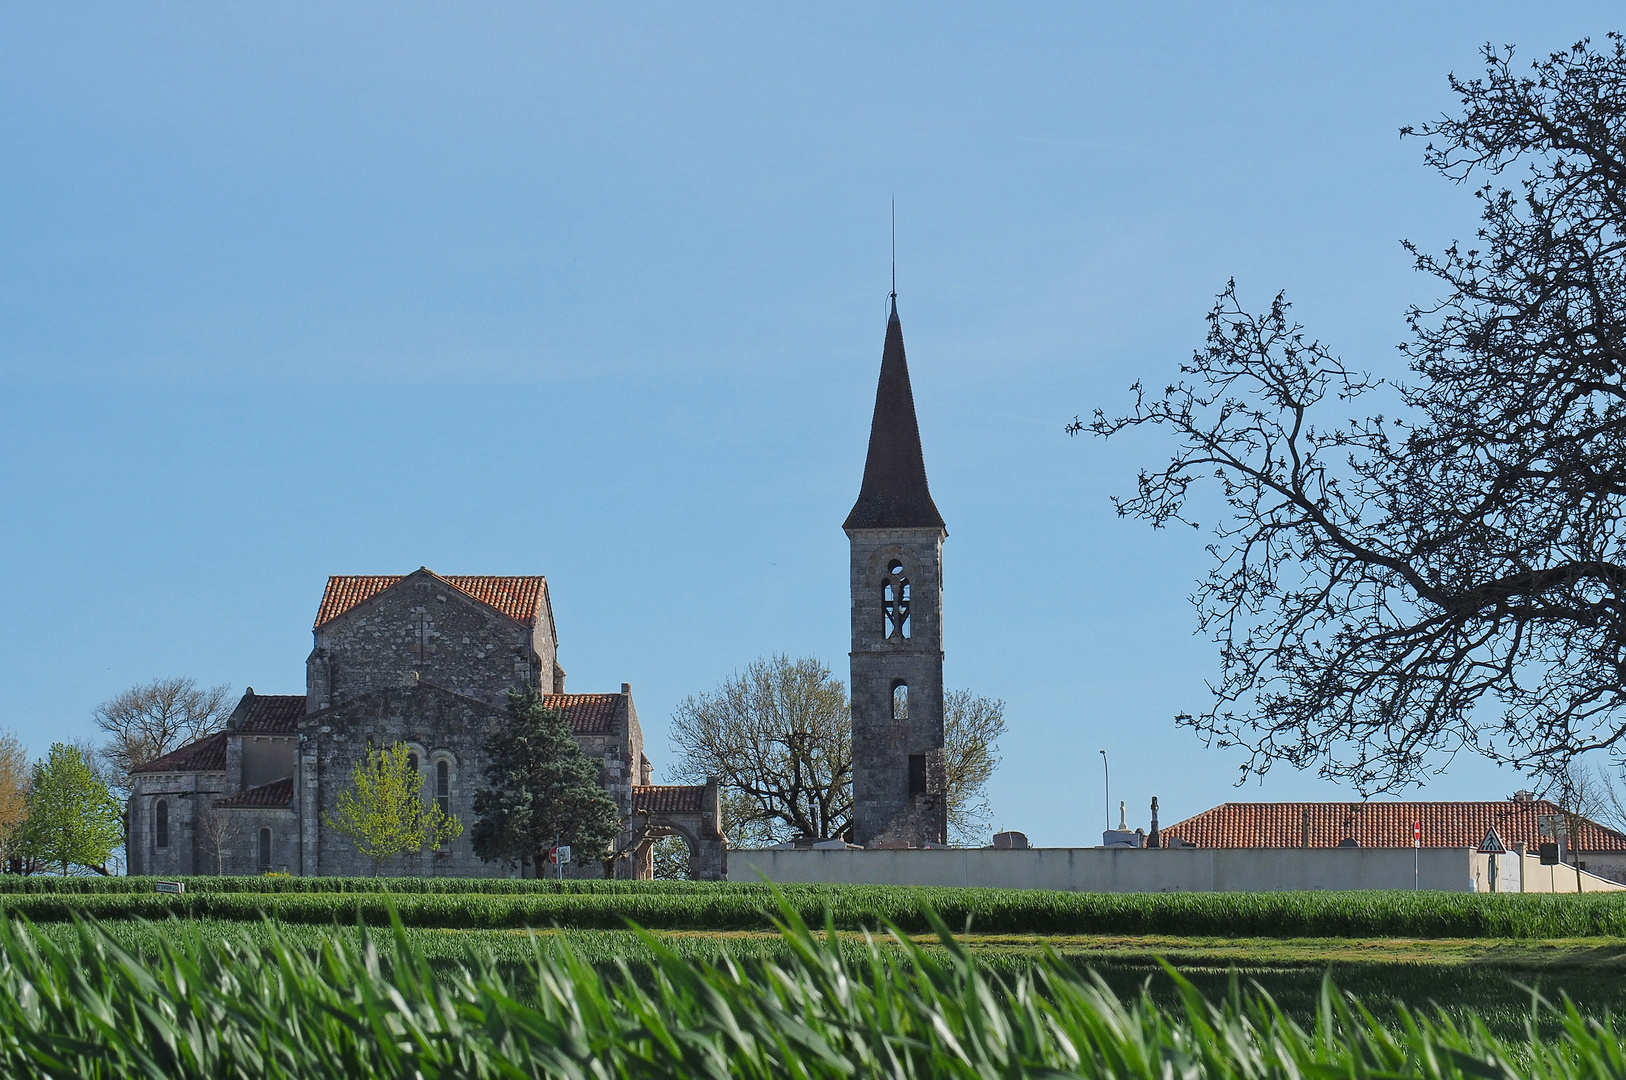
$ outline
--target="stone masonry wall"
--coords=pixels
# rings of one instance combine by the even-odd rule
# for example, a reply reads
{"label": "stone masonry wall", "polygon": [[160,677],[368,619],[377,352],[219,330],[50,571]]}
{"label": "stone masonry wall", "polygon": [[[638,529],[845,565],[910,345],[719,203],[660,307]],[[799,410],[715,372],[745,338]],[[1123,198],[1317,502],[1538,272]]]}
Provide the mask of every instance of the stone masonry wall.
{"label": "stone masonry wall", "polygon": [[[419,757],[426,802],[434,798],[438,762],[448,762],[450,811],[462,821],[465,832],[442,850],[407,853],[387,861],[381,872],[419,876],[515,876],[518,871],[499,863],[485,863],[474,853],[470,833],[475,821],[473,793],[485,783],[485,743],[504,721],[505,711],[476,699],[423,683],[376,691],[302,720],[296,789],[304,856],[301,874],[371,875],[373,865],[323,820],[336,811],[336,800],[369,748],[401,742]],[[624,689],[615,732],[578,737],[585,752],[602,760],[604,785],[627,817],[631,812],[633,774],[642,749],[630,688]],[[566,869],[566,877],[600,877],[603,866],[594,863]]]}
{"label": "stone masonry wall", "polygon": [[428,683],[501,706],[510,687],[551,688],[556,659],[552,631],[545,614],[537,628],[530,630],[421,571],[318,628],[308,672],[311,688],[308,709],[318,711],[371,691],[403,685],[413,674]]}
{"label": "stone masonry wall", "polygon": [[[852,648],[851,669],[855,814],[854,841],[865,846],[880,841],[918,845],[946,842],[946,803],[941,797],[943,729],[941,529],[849,530],[851,545]],[[893,559],[899,561],[910,584],[910,634],[906,639],[888,638],[883,605],[883,580]],[[923,755],[928,761],[926,799],[910,793],[910,756]],[[908,718],[893,717],[893,694],[899,682],[908,687]]]}

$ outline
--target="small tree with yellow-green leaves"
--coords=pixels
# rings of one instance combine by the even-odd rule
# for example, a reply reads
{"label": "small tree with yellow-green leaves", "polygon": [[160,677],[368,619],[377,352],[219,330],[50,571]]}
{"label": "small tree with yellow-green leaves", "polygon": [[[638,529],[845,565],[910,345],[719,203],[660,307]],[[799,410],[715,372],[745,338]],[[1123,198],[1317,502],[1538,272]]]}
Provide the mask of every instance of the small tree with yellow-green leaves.
{"label": "small tree with yellow-green leaves", "polygon": [[384,861],[402,852],[439,847],[463,833],[461,820],[422,798],[421,779],[404,744],[395,743],[381,749],[369,749],[365,758],[355,766],[349,787],[339,793],[335,815],[323,815],[327,825],[350,840],[373,865],[373,876],[377,877]]}

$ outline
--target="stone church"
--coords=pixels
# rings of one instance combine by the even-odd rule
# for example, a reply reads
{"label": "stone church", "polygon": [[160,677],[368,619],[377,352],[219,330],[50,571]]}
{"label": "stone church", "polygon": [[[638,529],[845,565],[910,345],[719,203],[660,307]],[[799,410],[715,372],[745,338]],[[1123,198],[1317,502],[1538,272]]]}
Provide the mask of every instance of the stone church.
{"label": "stone church", "polygon": [[691,875],[717,881],[727,874],[717,786],[654,786],[629,683],[617,693],[566,693],[547,581],[541,576],[442,576],[422,568],[405,576],[331,576],[316,613],[304,695],[262,695],[249,688],[220,732],[195,741],[132,771],[127,858],[131,874],[261,873],[275,870],[300,875],[370,874],[371,863],[325,823],[368,748],[403,742],[421,778],[423,795],[463,821],[465,832],[442,848],[407,853],[388,861],[385,873],[431,876],[503,876],[517,871],[476,857],[470,839],[474,792],[485,782],[485,742],[504,720],[509,688],[537,688],[548,706],[562,709],[582,750],[602,762],[601,780],[627,825],[607,858],[569,864],[565,876],[646,879],[653,875],[652,844],[663,835],[680,835],[689,846]]}

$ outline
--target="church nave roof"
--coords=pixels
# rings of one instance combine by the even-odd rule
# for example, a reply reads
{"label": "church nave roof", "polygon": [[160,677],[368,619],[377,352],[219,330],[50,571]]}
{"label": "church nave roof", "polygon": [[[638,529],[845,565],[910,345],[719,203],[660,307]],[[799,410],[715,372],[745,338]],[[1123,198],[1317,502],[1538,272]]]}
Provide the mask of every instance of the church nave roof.
{"label": "church nave roof", "polygon": [[[546,581],[544,576],[439,575],[425,569],[429,574],[460,592],[486,604],[527,627],[534,627],[540,610],[546,602]],[[329,577],[314,625],[320,627],[404,580],[408,575],[335,575]]]}

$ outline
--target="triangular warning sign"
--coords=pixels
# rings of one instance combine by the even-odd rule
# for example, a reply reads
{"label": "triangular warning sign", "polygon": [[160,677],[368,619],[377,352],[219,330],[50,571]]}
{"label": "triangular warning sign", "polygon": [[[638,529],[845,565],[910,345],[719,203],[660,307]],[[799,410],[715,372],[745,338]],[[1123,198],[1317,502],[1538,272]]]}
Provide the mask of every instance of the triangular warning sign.
{"label": "triangular warning sign", "polygon": [[1507,850],[1493,826],[1488,829],[1478,849],[1478,853],[1495,855],[1506,854]]}

